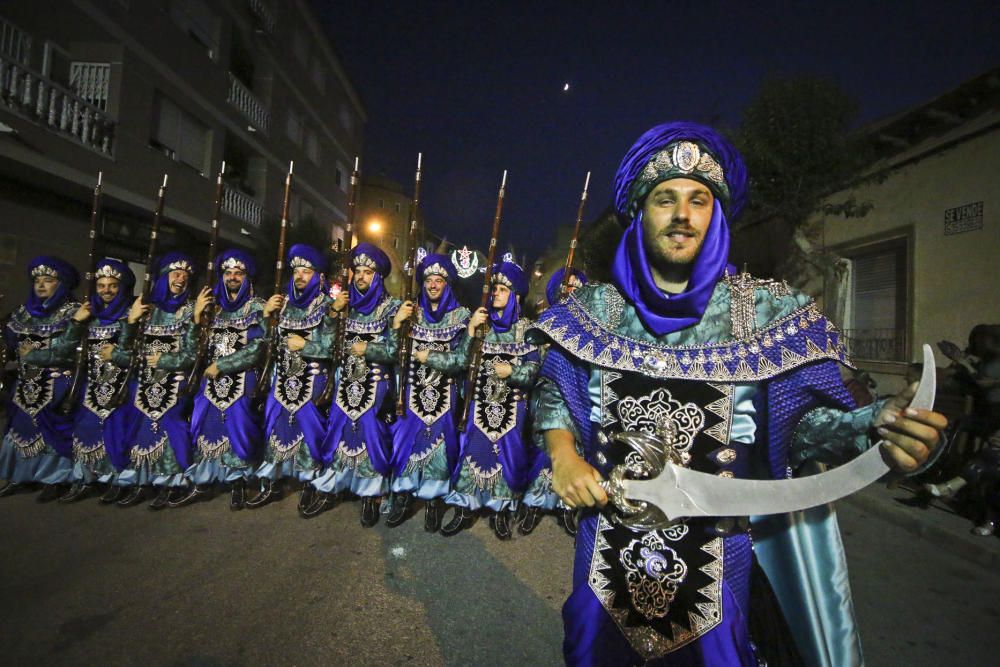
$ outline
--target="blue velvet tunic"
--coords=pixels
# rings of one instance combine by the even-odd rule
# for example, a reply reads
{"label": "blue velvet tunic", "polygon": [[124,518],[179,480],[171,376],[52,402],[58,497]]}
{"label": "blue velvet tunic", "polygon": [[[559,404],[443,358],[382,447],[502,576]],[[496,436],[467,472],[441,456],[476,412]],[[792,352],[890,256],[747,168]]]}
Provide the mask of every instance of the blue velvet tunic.
{"label": "blue velvet tunic", "polygon": [[[69,481],[72,470],[72,418],[59,415],[56,410],[72,383],[70,368],[73,360],[73,348],[66,344],[54,345],[65,330],[73,313],[79,308],[79,303],[67,302],[45,317],[34,317],[22,306],[13,313],[4,331],[4,343],[18,361],[18,376],[13,388],[13,396],[7,407],[10,418],[0,451],[0,477],[12,483],[37,482],[47,484],[60,484]],[[22,344],[29,344],[33,349],[22,359],[17,351]]]}
{"label": "blue velvet tunic", "polygon": [[263,300],[251,297],[242,307],[232,311],[218,309],[213,320],[208,362],[217,364],[220,373],[215,379],[201,378],[199,394],[195,397],[191,423],[191,437],[195,446],[195,464],[185,473],[195,484],[223,483],[250,476],[259,462],[264,439],[262,419],[250,406],[257,386],[257,375],[255,371],[263,353],[264,327],[262,321]]}
{"label": "blue velvet tunic", "polygon": [[[574,433],[579,453],[606,476],[619,451],[607,448],[606,431],[620,429],[653,432],[669,423],[680,430],[673,448],[691,467],[711,468],[720,476],[785,478],[811,461],[841,462],[870,446],[866,433],[876,408],[846,413],[852,406],[836,365],[847,361],[838,333],[809,300],[783,284],[742,276],[720,280],[699,323],[658,338],[647,331],[629,303],[611,285],[589,284],[541,315],[533,334],[553,342],[540,374],[534,422],[537,433],[556,428]],[[708,562],[688,573],[680,545],[712,528],[705,520],[687,520],[671,531],[634,532],[632,544],[612,540],[610,511],[586,513],[578,532],[573,592],[563,610],[566,631],[564,648],[567,664],[756,665],[748,629],[749,573],[754,546],[748,531],[736,531],[704,544]],[[785,585],[789,575],[768,565],[779,560],[759,554],[808,664],[860,664],[860,657],[839,537],[831,511],[822,507],[810,526],[793,517],[780,517],[779,537],[762,540],[767,550],[797,530],[797,540],[817,548],[811,559],[827,569],[814,583],[822,600],[818,613],[795,585]],[[704,393],[703,405],[671,401],[670,392]],[[809,559],[791,556],[799,571],[810,568]],[[699,451],[689,445],[697,439],[717,444]],[[686,614],[670,621],[671,602]],[[646,383],[635,397],[630,394],[630,383]],[[683,603],[701,596],[693,614]],[[789,563],[787,543],[776,546]],[[697,579],[698,591],[685,590]]]}

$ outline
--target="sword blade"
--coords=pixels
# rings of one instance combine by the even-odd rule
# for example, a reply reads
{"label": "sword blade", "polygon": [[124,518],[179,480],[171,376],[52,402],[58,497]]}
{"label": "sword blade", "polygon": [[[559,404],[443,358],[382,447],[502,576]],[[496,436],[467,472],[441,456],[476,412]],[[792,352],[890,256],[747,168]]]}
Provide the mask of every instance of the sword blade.
{"label": "sword blade", "polygon": [[[683,517],[760,515],[791,512],[828,503],[849,495],[876,481],[891,470],[882,458],[881,441],[864,453],[846,464],[820,474],[790,480],[753,480],[724,478],[667,463],[657,477],[647,480],[624,480],[625,498],[647,502],[656,506],[672,521]],[[921,380],[910,407],[932,410],[936,393],[936,370],[933,352],[926,343],[923,347],[924,364]]]}

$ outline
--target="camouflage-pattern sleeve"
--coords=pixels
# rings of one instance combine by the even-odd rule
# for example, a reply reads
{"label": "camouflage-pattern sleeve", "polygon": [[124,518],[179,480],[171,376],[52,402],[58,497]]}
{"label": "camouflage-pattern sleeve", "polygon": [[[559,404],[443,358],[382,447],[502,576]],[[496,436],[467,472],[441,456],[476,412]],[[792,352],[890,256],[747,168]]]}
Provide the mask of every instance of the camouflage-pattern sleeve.
{"label": "camouflage-pattern sleeve", "polygon": [[540,354],[536,351],[524,356],[521,364],[513,367],[512,373],[508,380],[508,384],[514,386],[522,388],[531,388],[535,383],[540,367]]}
{"label": "camouflage-pattern sleeve", "polygon": [[49,346],[45,349],[32,350],[24,358],[25,363],[37,366],[52,367],[63,367],[72,365],[75,358],[75,349],[82,339],[87,328],[86,323],[81,323],[71,319],[67,324],[67,328],[49,341]]}
{"label": "camouflage-pattern sleeve", "polygon": [[836,465],[847,461],[870,448],[874,442],[869,436],[875,417],[884,405],[887,399],[883,399],[861,408],[846,412],[834,408],[818,407],[806,413],[799,423],[792,438],[790,453],[790,465],[794,468],[809,460]]}
{"label": "camouflage-pattern sleeve", "polygon": [[454,349],[448,352],[433,351],[428,353],[427,366],[450,376],[459,375],[467,370],[472,339],[464,330],[459,336],[458,343]]}
{"label": "camouflage-pattern sleeve", "polygon": [[176,352],[162,354],[157,363],[157,369],[167,371],[188,371],[193,367],[197,353],[197,326],[190,320],[181,337],[180,349]]}
{"label": "camouflage-pattern sleeve", "polygon": [[380,337],[368,343],[366,347],[365,359],[371,362],[382,364],[394,364],[398,356],[399,344],[399,339],[398,330],[393,330],[389,324]]}
{"label": "camouflage-pattern sleeve", "polygon": [[132,354],[129,350],[131,349],[133,341],[137,333],[137,325],[124,320],[122,323],[118,339],[114,346],[111,359],[115,365],[124,368],[128,367],[131,362]]}
{"label": "camouflage-pattern sleeve", "polygon": [[335,329],[335,321],[331,318],[325,316],[301,351],[301,356],[305,358],[320,360],[330,360],[332,357],[332,347]]}
{"label": "camouflage-pattern sleeve", "polygon": [[216,365],[222,375],[230,375],[254,368],[263,362],[264,344],[265,339],[262,335],[251,340],[239,351],[216,360]]}

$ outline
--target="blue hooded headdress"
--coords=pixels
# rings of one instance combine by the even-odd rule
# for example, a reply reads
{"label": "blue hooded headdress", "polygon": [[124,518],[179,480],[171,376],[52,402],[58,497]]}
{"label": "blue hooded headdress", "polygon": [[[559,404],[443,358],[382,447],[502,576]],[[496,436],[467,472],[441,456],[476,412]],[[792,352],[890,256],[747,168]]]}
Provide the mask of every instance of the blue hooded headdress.
{"label": "blue hooded headdress", "polygon": [[495,331],[499,333],[507,332],[516,323],[520,316],[520,300],[526,293],[528,289],[528,280],[520,266],[512,262],[502,262],[494,265],[493,271],[492,282],[506,285],[512,293],[505,307],[501,310],[490,308],[489,313],[492,326]]}
{"label": "blue hooded headdress", "polygon": [[363,242],[356,245],[351,252],[352,269],[363,265],[373,269],[374,273],[371,284],[363,294],[359,291],[352,280],[350,287],[350,307],[360,313],[366,315],[370,314],[381,301],[384,293],[384,280],[389,274],[391,270],[391,263],[388,257],[383,251],[373,244]]}
{"label": "blue hooded headdress", "polygon": [[49,315],[62,305],[79,282],[79,275],[74,267],[63,260],[52,256],[38,256],[29,262],[27,269],[30,283],[33,283],[36,277],[46,275],[57,278],[59,282],[52,296],[42,299],[36,295],[33,286],[29,290],[29,294],[25,308],[34,317],[45,317]]}
{"label": "blue hooded headdress", "polygon": [[[620,217],[628,226],[619,244],[612,269],[612,280],[628,301],[633,304],[646,327],[658,337],[690,326],[700,320],[717,283],[727,270],[730,239],[727,219],[735,219],[745,203],[747,184],[746,168],[741,157],[732,144],[711,128],[694,123],[674,122],[654,127],[641,136],[623,158],[615,177],[615,205]],[[645,198],[658,183],[674,178],[686,178],[702,182],[711,190],[715,198],[712,220],[692,269],[686,290],[679,295],[666,295],[656,286],[650,270],[642,235],[642,205]]]}
{"label": "blue hooded headdress", "polygon": [[[561,288],[561,284],[565,275],[565,268],[563,267],[554,272],[547,283],[546,290],[546,297],[549,305],[553,305],[559,300]],[[576,278],[582,286],[587,283],[587,277],[583,271],[573,268],[572,275]]]}
{"label": "blue hooded headdress", "polygon": [[107,326],[117,321],[126,315],[134,299],[133,292],[136,280],[135,275],[125,263],[109,258],[105,258],[96,263],[95,282],[101,278],[116,278],[119,282],[119,292],[110,303],[105,304],[95,290],[89,297],[92,311],[102,326]]}
{"label": "blue hooded headdress", "polygon": [[[237,249],[229,249],[219,254],[214,263],[217,278],[212,290],[216,302],[224,311],[231,312],[239,310],[254,294],[253,281],[257,274],[257,269],[252,256],[245,251]],[[224,278],[225,270],[237,268],[245,272],[246,278],[235,298],[231,300]]]}
{"label": "blue hooded headdress", "polygon": [[[288,252],[287,257],[287,264],[292,274],[288,277],[287,292],[288,302],[293,306],[300,309],[307,308],[325,287],[322,272],[324,262],[322,253],[313,247],[306,244],[294,244]],[[305,288],[298,290],[294,283],[294,269],[300,267],[311,268],[315,272]]]}
{"label": "blue hooded headdress", "polygon": [[[450,258],[446,255],[440,254],[427,254],[418,265],[416,274],[421,285],[419,300],[419,304],[427,321],[434,323],[440,322],[446,314],[460,305],[453,293],[452,283],[457,277],[457,270]],[[442,277],[447,281],[439,300],[437,310],[432,310],[430,300],[422,286],[423,280],[432,275],[437,275]]]}
{"label": "blue hooded headdress", "polygon": [[[194,267],[192,259],[186,254],[178,252],[169,252],[164,255],[156,262],[154,271],[155,279],[151,294],[151,301],[153,305],[163,311],[173,313],[180,307],[187,302],[191,288],[191,279],[194,274]],[[169,285],[169,273],[175,270],[182,270],[188,272],[189,276],[187,284],[182,293],[176,295],[171,293]]]}

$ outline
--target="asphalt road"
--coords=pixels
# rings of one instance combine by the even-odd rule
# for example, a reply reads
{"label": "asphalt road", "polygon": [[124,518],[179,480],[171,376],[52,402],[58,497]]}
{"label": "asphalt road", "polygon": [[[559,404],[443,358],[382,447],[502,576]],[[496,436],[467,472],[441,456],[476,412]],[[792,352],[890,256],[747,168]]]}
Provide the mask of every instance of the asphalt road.
{"label": "asphalt road", "polygon": [[[92,499],[70,506],[36,504],[32,494],[0,499],[0,660],[3,664],[219,666],[234,665],[560,665],[561,605],[568,592],[572,544],[553,520],[547,519],[533,535],[508,542],[496,541],[485,521],[453,539],[423,533],[421,514],[397,529],[359,527],[356,503],[347,503],[309,522],[297,517],[293,497],[257,511],[229,512],[225,496],[192,507],[153,513],[141,506],[127,510],[100,506]],[[936,545],[842,503],[841,520],[848,549],[856,605],[869,667],[996,664],[1000,635],[996,632],[1000,579],[996,572],[948,556],[947,544]]]}

